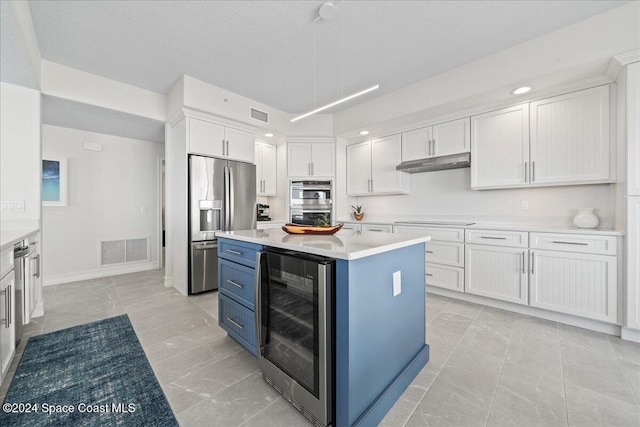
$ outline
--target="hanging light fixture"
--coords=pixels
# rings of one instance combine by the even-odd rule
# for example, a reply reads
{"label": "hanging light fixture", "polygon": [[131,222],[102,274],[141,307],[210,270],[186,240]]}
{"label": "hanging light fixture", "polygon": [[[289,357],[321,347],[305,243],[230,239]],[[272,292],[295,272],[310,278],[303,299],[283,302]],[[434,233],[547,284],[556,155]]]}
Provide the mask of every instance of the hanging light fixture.
{"label": "hanging light fixture", "polygon": [[[377,90],[379,87],[379,83],[363,90],[342,98],[318,108],[293,118],[289,121],[294,122],[310,116],[317,113],[328,109],[345,102],[365,94]],[[318,12],[318,17],[313,21],[314,23],[320,20],[329,20],[334,18],[337,14],[338,9],[333,2],[327,1],[320,6]],[[342,51],[341,54],[341,72],[343,75],[343,64]],[[342,34],[342,19],[341,22],[341,42],[343,45]],[[314,36],[314,56],[315,54],[315,34]],[[314,59],[314,74],[315,72],[315,57]],[[315,85],[315,74],[314,76],[314,87]]]}

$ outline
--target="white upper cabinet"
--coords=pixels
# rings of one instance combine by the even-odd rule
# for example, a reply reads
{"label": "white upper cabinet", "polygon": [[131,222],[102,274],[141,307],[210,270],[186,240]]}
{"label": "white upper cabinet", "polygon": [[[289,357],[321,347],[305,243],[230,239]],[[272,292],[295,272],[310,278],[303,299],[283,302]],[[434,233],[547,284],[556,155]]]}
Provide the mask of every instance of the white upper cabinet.
{"label": "white upper cabinet", "polygon": [[287,150],[288,176],[303,177],[332,177],[334,174],[335,152],[335,144],[327,142],[303,143],[299,141],[294,143],[288,143]]}
{"label": "white upper cabinet", "polygon": [[354,196],[385,194],[408,194],[410,186],[410,178],[408,174],[396,170],[396,166],[401,162],[401,136],[397,134],[390,136],[347,146],[347,195]]}
{"label": "white upper cabinet", "polygon": [[627,195],[632,196],[640,196],[640,61],[626,66],[627,100],[626,98],[627,110],[626,125],[627,133],[626,137],[627,141]]}
{"label": "white upper cabinet", "polygon": [[571,93],[530,103],[531,134],[530,149],[531,170],[530,179],[532,184],[606,182],[611,178],[610,168],[611,150],[609,124],[610,120],[609,107],[609,86],[607,85]]}
{"label": "white upper cabinet", "polygon": [[254,135],[250,132],[220,125],[215,123],[194,118],[189,118],[189,152],[193,154],[199,154],[225,158],[247,162],[254,163]]}
{"label": "white upper cabinet", "polygon": [[256,188],[258,196],[276,196],[277,190],[276,182],[277,170],[277,163],[276,146],[266,143],[256,141],[255,146],[256,172]]}
{"label": "white upper cabinet", "polygon": [[470,123],[469,118],[464,118],[402,133],[402,161],[406,161],[424,158],[440,156],[468,152],[470,151]]}
{"label": "white upper cabinet", "polygon": [[474,116],[471,119],[471,187],[475,189],[482,188],[499,188],[515,186],[521,186],[528,183],[529,163],[529,109],[528,104],[524,104]]}

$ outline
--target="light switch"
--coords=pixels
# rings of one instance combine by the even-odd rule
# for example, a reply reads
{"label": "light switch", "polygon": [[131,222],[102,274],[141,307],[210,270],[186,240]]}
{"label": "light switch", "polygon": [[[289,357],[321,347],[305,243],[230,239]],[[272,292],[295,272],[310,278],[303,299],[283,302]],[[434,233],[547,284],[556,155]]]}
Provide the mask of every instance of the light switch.
{"label": "light switch", "polygon": [[400,294],[401,292],[401,271],[397,271],[393,273],[393,295],[394,297]]}

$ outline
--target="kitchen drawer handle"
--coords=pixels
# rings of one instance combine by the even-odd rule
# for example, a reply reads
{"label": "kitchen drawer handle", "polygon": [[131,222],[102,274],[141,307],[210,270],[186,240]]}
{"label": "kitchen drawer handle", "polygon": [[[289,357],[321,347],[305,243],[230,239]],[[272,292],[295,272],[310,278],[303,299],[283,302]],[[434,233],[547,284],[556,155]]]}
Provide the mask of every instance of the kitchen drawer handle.
{"label": "kitchen drawer handle", "polygon": [[383,232],[384,230],[376,228],[368,228],[368,231]]}
{"label": "kitchen drawer handle", "polygon": [[432,254],[435,252],[427,250],[424,252]]}
{"label": "kitchen drawer handle", "polygon": [[227,316],[226,320],[237,327],[241,329],[245,328],[243,327],[245,326],[233,320],[232,318],[228,317]]}
{"label": "kitchen drawer handle", "polygon": [[501,240],[507,240],[507,238],[505,237],[500,237],[484,236],[480,236],[481,239]]}
{"label": "kitchen drawer handle", "polygon": [[588,243],[576,242],[557,241],[556,241],[552,241],[552,243],[557,244],[564,244],[573,245],[588,246]]}
{"label": "kitchen drawer handle", "polygon": [[225,249],[225,251],[235,255],[243,255],[243,253],[242,252],[230,249]]}
{"label": "kitchen drawer handle", "polygon": [[426,276],[434,277],[433,276],[433,274],[427,273],[426,272]]}
{"label": "kitchen drawer handle", "polygon": [[225,280],[230,284],[239,288],[243,288],[244,286],[233,281],[229,279]]}

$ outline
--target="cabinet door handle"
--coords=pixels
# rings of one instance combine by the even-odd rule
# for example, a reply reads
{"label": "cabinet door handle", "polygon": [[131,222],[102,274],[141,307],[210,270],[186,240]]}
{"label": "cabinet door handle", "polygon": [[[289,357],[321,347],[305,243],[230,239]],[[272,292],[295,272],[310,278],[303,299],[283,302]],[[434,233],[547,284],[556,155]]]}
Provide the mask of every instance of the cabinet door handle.
{"label": "cabinet door handle", "polygon": [[527,166],[528,162],[524,162],[524,181],[525,183],[528,182],[527,170],[528,168]]}
{"label": "cabinet door handle", "polygon": [[480,236],[481,239],[501,240],[507,240],[507,238],[506,237],[502,237],[484,236]]}
{"label": "cabinet door handle", "polygon": [[233,318],[227,317],[226,320],[237,327],[241,329],[245,328],[243,327],[245,326],[241,324],[232,319]]}
{"label": "cabinet door handle", "polygon": [[311,175],[314,176],[314,164],[315,163],[311,162]]}
{"label": "cabinet door handle", "polygon": [[5,325],[6,328],[10,327],[8,323],[10,318],[9,310],[9,306],[6,301],[9,301],[8,290],[10,289],[10,285],[8,285],[4,290],[0,291],[0,296],[4,296],[5,298],[5,319],[1,319],[0,321],[0,325]]}
{"label": "cabinet door handle", "polygon": [[432,141],[433,150],[432,148],[432,155],[434,155],[435,157],[437,149],[436,145],[436,141],[434,138]]}
{"label": "cabinet door handle", "polygon": [[525,272],[525,253],[523,250],[522,255],[522,267],[521,271],[523,275]]}
{"label": "cabinet door handle", "polygon": [[371,179],[371,192],[375,191],[374,190],[374,181],[375,180]]}
{"label": "cabinet door handle", "polygon": [[534,262],[535,259],[534,252],[531,252],[531,275],[535,275],[534,274],[535,267]]}
{"label": "cabinet door handle", "polygon": [[535,180],[535,161],[532,161],[531,172],[532,170],[532,175],[531,182],[534,182]]}
{"label": "cabinet door handle", "polygon": [[225,141],[226,140],[222,139],[222,156],[225,156]]}
{"label": "cabinet door handle", "polygon": [[557,244],[577,245],[582,246],[588,246],[588,243],[579,242],[575,242],[557,241],[552,241],[552,243]]}
{"label": "cabinet door handle", "polygon": [[227,283],[241,289],[244,288],[244,285],[242,285],[239,283],[237,283],[232,280],[227,279]]}
{"label": "cabinet door handle", "polygon": [[229,156],[229,140],[226,140],[226,155]]}
{"label": "cabinet door handle", "polygon": [[225,249],[226,252],[236,255],[243,255],[243,253],[242,252],[230,249]]}

